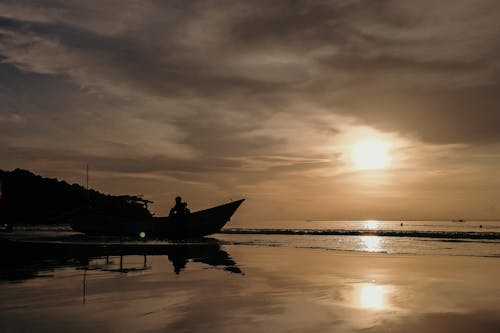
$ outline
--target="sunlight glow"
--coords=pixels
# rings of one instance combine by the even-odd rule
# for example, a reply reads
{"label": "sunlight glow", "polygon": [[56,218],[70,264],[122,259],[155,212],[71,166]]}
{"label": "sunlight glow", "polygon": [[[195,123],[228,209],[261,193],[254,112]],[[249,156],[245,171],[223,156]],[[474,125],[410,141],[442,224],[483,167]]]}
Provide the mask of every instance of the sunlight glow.
{"label": "sunlight glow", "polygon": [[358,170],[377,170],[384,169],[388,167],[390,161],[389,150],[390,147],[388,143],[384,141],[376,139],[368,139],[359,142],[354,145],[353,154],[353,158],[355,165]]}
{"label": "sunlight glow", "polygon": [[364,220],[365,228],[370,229],[376,229],[378,225],[378,221],[376,220],[366,220],[365,222]]}
{"label": "sunlight glow", "polygon": [[384,297],[385,291],[382,286],[378,285],[369,284],[362,287],[360,295],[360,301],[361,307],[369,309],[378,310],[382,309],[384,302]]}
{"label": "sunlight glow", "polygon": [[382,238],[379,236],[360,236],[361,241],[365,248],[364,250],[370,252],[381,252],[382,250]]}

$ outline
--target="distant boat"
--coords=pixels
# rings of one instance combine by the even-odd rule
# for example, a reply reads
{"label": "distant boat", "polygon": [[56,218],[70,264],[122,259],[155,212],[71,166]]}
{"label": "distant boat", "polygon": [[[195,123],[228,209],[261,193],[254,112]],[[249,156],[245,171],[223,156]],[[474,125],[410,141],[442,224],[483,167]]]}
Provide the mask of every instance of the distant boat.
{"label": "distant boat", "polygon": [[175,216],[143,218],[135,218],[128,216],[119,216],[101,211],[90,210],[72,218],[71,225],[73,230],[87,234],[96,235],[116,235],[161,238],[199,238],[219,232],[230,219],[234,213],[244,200],[242,199],[218,206],[184,215],[179,217]]}
{"label": "distant boat", "polygon": [[466,220],[462,219],[453,219],[452,222],[466,222]]}

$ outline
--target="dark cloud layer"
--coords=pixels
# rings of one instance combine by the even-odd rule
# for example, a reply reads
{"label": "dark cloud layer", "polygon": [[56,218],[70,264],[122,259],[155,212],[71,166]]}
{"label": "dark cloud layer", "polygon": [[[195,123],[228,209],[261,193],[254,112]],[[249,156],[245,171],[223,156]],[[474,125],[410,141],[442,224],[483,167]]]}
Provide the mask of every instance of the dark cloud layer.
{"label": "dark cloud layer", "polygon": [[498,111],[499,48],[494,41],[500,37],[493,3],[487,1],[450,3],[437,5],[424,2],[412,5],[389,1],[368,2],[362,1],[294,1],[241,3],[233,2],[144,2],[136,17],[128,11],[129,3],[99,6],[92,3],[52,2],[45,8],[26,2],[7,2],[2,5],[4,15],[0,20],[3,62],[12,63],[26,71],[43,72],[70,76],[77,84],[101,87],[119,86],[125,95],[129,91],[146,95],[182,98],[197,97],[211,101],[230,97],[236,100],[233,107],[261,102],[269,109],[286,108],[287,104],[299,100],[309,100],[356,117],[363,122],[391,130],[416,132],[421,138],[434,142],[495,141],[500,138],[492,123],[498,122]]}

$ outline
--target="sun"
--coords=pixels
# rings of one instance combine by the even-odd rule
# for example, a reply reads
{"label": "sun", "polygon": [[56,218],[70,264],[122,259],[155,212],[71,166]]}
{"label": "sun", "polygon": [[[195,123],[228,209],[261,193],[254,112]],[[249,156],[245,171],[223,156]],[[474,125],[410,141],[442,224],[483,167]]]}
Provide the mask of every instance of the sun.
{"label": "sun", "polygon": [[360,170],[376,170],[385,169],[389,166],[390,160],[389,150],[390,146],[387,142],[377,139],[366,139],[355,144],[353,151],[353,160],[357,169]]}

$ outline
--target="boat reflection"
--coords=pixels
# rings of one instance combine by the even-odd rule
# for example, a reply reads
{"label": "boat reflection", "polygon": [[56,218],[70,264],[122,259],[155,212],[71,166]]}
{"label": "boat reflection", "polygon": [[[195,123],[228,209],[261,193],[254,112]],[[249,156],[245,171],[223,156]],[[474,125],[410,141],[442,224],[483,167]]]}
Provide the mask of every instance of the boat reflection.
{"label": "boat reflection", "polygon": [[[241,270],[233,259],[221,246],[218,240],[206,238],[192,242],[180,243],[157,243],[137,242],[131,243],[121,242],[111,243],[100,240],[95,242],[87,240],[77,242],[73,241],[1,241],[0,246],[0,251],[3,263],[0,267],[0,279],[15,282],[40,277],[50,276],[57,269],[68,267],[87,270],[99,270],[105,272],[129,273],[151,269],[148,265],[148,256],[165,256],[173,267],[173,272],[178,275],[185,269],[189,262],[203,263],[236,274],[242,274]],[[131,267],[127,263],[129,257],[136,261],[141,257],[142,265]]]}

